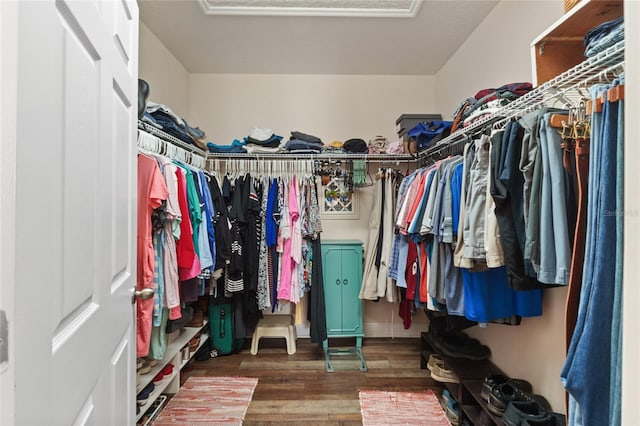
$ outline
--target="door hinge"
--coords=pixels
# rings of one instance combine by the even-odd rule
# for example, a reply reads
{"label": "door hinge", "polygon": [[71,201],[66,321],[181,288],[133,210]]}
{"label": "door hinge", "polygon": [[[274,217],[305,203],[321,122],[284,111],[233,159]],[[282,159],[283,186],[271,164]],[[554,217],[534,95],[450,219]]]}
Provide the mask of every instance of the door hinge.
{"label": "door hinge", "polygon": [[1,364],[4,370],[4,364],[8,363],[9,359],[8,354],[9,353],[8,348],[8,323],[5,311],[0,309],[0,366]]}

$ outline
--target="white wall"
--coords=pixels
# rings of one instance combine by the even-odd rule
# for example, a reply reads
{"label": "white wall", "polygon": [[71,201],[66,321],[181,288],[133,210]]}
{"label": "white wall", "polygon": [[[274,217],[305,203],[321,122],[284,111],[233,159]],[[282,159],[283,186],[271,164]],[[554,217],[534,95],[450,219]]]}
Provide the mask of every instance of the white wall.
{"label": "white wall", "polygon": [[[220,144],[229,144],[235,138],[241,139],[254,127],[266,127],[287,138],[293,129],[318,136],[324,141],[341,140],[358,137],[366,140],[380,134],[391,140],[397,140],[395,121],[402,113],[435,113],[434,76],[287,75],[213,74],[191,74],[190,79],[189,112],[190,121],[205,130],[210,140]],[[419,336],[426,323],[424,313],[416,315],[414,324],[407,332],[403,329],[397,306],[382,301],[378,303],[364,302],[365,331],[367,336]],[[372,188],[358,189],[361,216],[353,220],[323,220],[323,239],[361,239],[366,245],[369,215],[372,198]]]}
{"label": "white wall", "polygon": [[148,28],[144,23],[140,21],[139,32],[139,77],[149,83],[150,89],[150,95],[149,100],[169,106],[175,113],[184,118],[188,119],[189,73],[183,66]]}
{"label": "white wall", "polygon": [[435,112],[434,76],[374,76],[352,75],[267,75],[245,74],[190,74],[189,112],[191,119],[205,130],[212,141],[219,144],[230,144],[234,138],[242,138],[254,127],[266,127],[285,137],[289,136],[290,131],[296,130],[315,135],[326,141],[337,139],[343,141],[349,138],[359,137],[366,140],[376,135],[382,135],[388,138],[395,138],[395,120],[403,113]]}
{"label": "white wall", "polygon": [[[563,14],[563,3],[559,1],[501,1],[436,75],[436,90],[438,110],[443,111],[443,116],[450,117],[459,103],[484,88],[497,87],[507,83],[531,81],[530,42]],[[476,328],[471,332],[491,348],[493,362],[511,376],[525,378],[533,384],[534,391],[544,395],[550,402],[555,411],[564,412],[564,390],[558,377],[565,358],[564,327],[564,315],[566,288],[545,290],[542,318],[523,319],[521,326],[515,327],[491,324],[485,329]]]}
{"label": "white wall", "polygon": [[443,116],[449,119],[461,101],[474,95],[481,89],[495,87],[514,82],[530,82],[532,78],[531,72],[530,45],[533,39],[564,14],[563,1],[533,0],[502,0],[492,11],[458,50],[436,74],[436,93],[437,105]]}

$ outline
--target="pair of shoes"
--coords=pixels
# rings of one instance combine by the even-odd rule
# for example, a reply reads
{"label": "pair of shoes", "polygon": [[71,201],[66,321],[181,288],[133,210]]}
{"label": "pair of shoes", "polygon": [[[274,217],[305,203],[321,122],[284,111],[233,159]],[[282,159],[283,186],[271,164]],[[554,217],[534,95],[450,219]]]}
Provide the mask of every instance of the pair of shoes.
{"label": "pair of shoes", "polygon": [[188,343],[189,348],[190,352],[192,352],[196,351],[199,345],[200,341],[200,334],[198,334],[192,338]]}
{"label": "pair of shoes", "polygon": [[510,383],[504,383],[493,386],[489,398],[487,407],[489,411],[498,416],[502,416],[509,404],[513,402],[534,402],[540,406],[545,411],[551,411],[550,405],[546,399],[540,395],[534,395],[511,385]]}
{"label": "pair of shoes", "polygon": [[432,353],[429,357],[427,365],[427,369],[430,371],[432,371],[433,367],[436,363],[440,361],[441,363],[442,359],[441,356],[435,353]]}
{"label": "pair of shoes", "polygon": [[532,392],[532,388],[531,384],[527,381],[522,379],[513,379],[506,376],[502,374],[495,374],[488,376],[484,379],[481,391],[481,395],[483,399],[488,402],[492,389],[494,386],[505,383],[508,383],[512,386],[524,392],[530,393]]}
{"label": "pair of shoes", "polygon": [[446,413],[447,405],[451,403],[452,404],[457,402],[455,399],[447,389],[442,390],[442,398],[440,401],[440,403],[443,409]]}
{"label": "pair of shoes", "polygon": [[448,403],[447,404],[445,411],[445,415],[452,425],[457,426],[459,423],[459,407],[457,402],[453,401]]}
{"label": "pair of shoes", "polygon": [[439,336],[438,343],[440,344],[443,354],[452,357],[473,360],[483,360],[488,359],[491,354],[490,350],[487,346],[483,345],[476,339],[470,337],[461,331],[454,330],[449,332],[443,333]]}
{"label": "pair of shoes", "polygon": [[172,375],[174,368],[173,364],[168,364],[153,378],[152,382],[156,383],[161,381],[167,377]]}
{"label": "pair of shoes", "polygon": [[136,398],[137,402],[140,406],[144,406],[147,402],[150,394],[152,393],[155,388],[155,386],[153,383],[149,383],[142,391],[138,393]]}
{"label": "pair of shoes", "polygon": [[439,361],[434,364],[431,371],[431,377],[435,380],[439,382],[452,383],[459,383],[459,378],[443,361]]}
{"label": "pair of shoes", "polygon": [[555,416],[541,407],[537,401],[511,401],[507,407],[503,415],[503,422],[505,426],[537,425],[546,426],[557,426],[557,420]]}

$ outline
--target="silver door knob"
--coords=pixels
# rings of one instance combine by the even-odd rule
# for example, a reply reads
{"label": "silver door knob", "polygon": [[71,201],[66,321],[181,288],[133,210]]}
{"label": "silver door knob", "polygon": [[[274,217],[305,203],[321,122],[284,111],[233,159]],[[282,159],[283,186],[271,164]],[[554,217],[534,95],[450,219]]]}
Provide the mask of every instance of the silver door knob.
{"label": "silver door knob", "polygon": [[152,288],[144,288],[141,290],[135,290],[135,287],[132,291],[132,304],[134,304],[138,299],[145,300],[149,299],[153,297],[156,291]]}

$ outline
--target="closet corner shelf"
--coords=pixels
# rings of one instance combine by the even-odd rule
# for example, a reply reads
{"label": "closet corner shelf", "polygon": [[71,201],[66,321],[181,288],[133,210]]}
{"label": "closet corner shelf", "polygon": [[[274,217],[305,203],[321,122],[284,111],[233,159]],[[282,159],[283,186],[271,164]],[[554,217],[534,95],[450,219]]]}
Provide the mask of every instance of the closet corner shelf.
{"label": "closet corner shelf", "polygon": [[578,64],[584,60],[584,36],[591,29],[603,23],[617,18],[623,15],[623,0],[582,0],[574,7],[534,40],[531,44],[531,54],[533,70],[533,82],[535,86],[550,80],[561,73]]}
{"label": "closet corner shelf", "polygon": [[462,129],[457,130],[447,137],[442,139],[439,143],[419,153],[419,157],[423,159],[429,158],[439,151],[444,150],[454,144],[469,141],[471,135],[475,134],[490,125],[499,127],[511,119],[519,117],[544,105],[567,97],[580,95],[575,89],[592,81],[598,80],[624,64],[625,52],[625,44],[624,40],[598,54],[585,60],[577,65],[537,87],[528,93],[513,101],[503,106],[499,110],[472,123]]}

